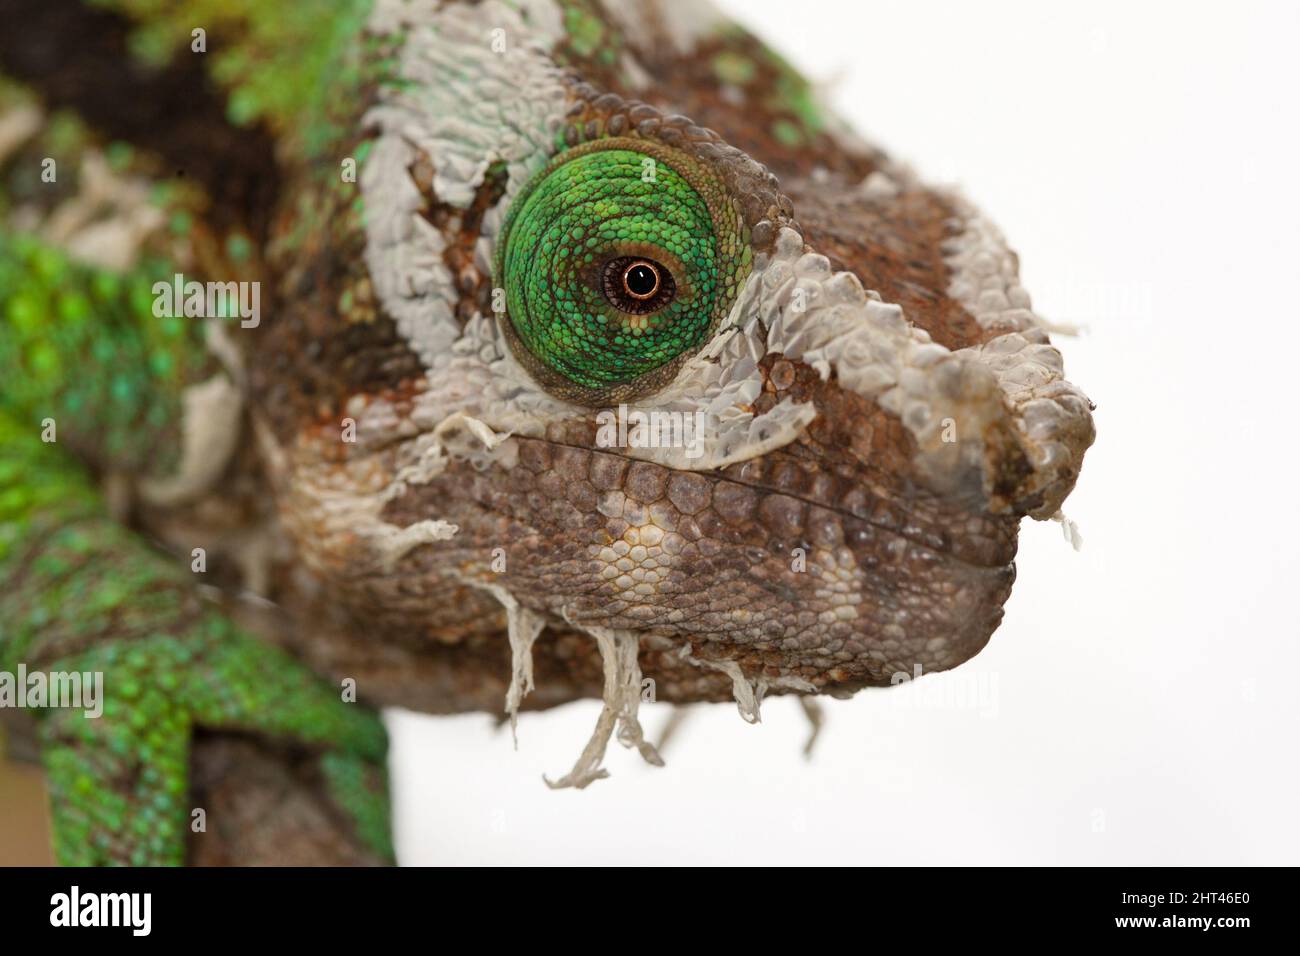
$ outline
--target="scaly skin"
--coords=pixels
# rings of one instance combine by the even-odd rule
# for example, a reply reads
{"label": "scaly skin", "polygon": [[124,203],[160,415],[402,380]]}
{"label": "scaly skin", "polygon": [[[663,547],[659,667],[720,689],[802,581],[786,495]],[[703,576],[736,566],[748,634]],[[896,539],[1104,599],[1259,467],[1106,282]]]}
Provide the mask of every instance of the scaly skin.
{"label": "scaly skin", "polygon": [[[558,381],[582,390],[590,405],[604,404],[613,385],[635,390],[635,382],[699,348],[722,319],[748,271],[748,249],[735,216],[725,206],[725,189],[705,168],[670,150],[645,151],[645,144],[632,139],[593,151],[567,150],[515,199],[503,230],[496,267],[522,346],[517,352],[525,362],[531,356]],[[627,314],[605,300],[604,282],[581,282],[594,263],[643,256],[663,255],[676,278],[673,300],[650,314]]]}
{"label": "scaly skin", "polygon": [[[185,369],[206,361],[194,338],[194,326],[181,320],[130,321],[124,317],[148,311],[148,285],[139,274],[119,277],[70,264],[62,254],[28,239],[2,240],[0,374],[15,387],[6,390],[0,434],[0,671],[33,670],[103,674],[103,717],[89,720],[78,710],[39,710],[39,734],[52,802],[55,852],[63,863],[157,865],[183,863],[192,816],[187,783],[193,728],[257,733],[293,742],[318,753],[320,779],[338,805],[353,816],[357,833],[378,861],[391,859],[384,770],[385,736],[377,717],[359,705],[343,704],[339,693],[282,652],[257,640],[199,599],[184,564],[157,552],[110,517],[104,503],[83,472],[71,464],[65,445],[107,468],[141,468],[159,455],[151,445],[176,411]],[[76,376],[66,370],[89,356],[103,364],[104,375]],[[42,441],[42,415],[53,421],[55,441]],[[51,313],[60,317],[56,325],[38,321]]]}
{"label": "scaly skin", "polygon": [[[335,689],[351,677],[365,702],[441,713],[543,707],[586,696],[606,702],[592,741],[561,786],[597,780],[610,734],[656,760],[636,721],[641,675],[653,678],[658,701],[735,701],[751,720],[764,693],[847,693],[964,662],[989,640],[1011,587],[1020,518],[1052,518],[1073,486],[1093,434],[1088,400],[1070,384],[1016,277],[1015,256],[962,198],[926,186],[817,106],[807,82],[750,34],[688,0],[348,4],[313,19],[277,3],[115,1],[96,10],[12,0],[50,35],[40,47],[0,40],[0,66],[52,105],[78,109],[94,129],[138,144],[129,170],[158,182],[186,169],[190,192],[163,199],[169,227],[145,236],[126,276],[83,271],[32,240],[6,240],[17,281],[6,294],[0,374],[21,384],[6,390],[2,665],[103,667],[109,697],[100,723],[53,711],[40,721],[61,859],[70,862],[181,861],[189,808],[211,801],[216,837],[187,847],[194,862],[247,862],[328,844],[313,861],[363,862],[389,857],[378,723]],[[140,291],[180,268],[193,278],[264,282],[262,323],[217,334],[152,318]],[[703,421],[700,455],[607,440],[600,414],[615,404]],[[184,562],[195,543],[210,543],[225,604],[205,605]],[[627,259],[668,273],[643,309],[619,283]],[[88,33],[161,69],[125,73],[78,49]],[[14,172],[8,191],[53,222],[61,203]],[[245,430],[228,457],[207,461],[220,426],[238,404]],[[275,604],[274,614],[253,615],[234,595],[246,588]],[[8,165],[27,170],[51,147],[27,144]],[[203,382],[237,397],[206,406],[192,400]],[[190,30],[207,28],[210,54],[189,55]],[[59,421],[58,446],[39,442],[43,417]],[[278,809],[268,794],[290,791],[294,810]],[[185,115],[147,115],[182,99]]]}

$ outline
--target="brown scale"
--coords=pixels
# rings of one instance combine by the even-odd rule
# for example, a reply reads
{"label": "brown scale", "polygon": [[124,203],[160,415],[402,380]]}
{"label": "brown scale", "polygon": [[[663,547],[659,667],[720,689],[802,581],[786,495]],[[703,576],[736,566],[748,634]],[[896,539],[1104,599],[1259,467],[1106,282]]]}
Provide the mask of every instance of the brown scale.
{"label": "brown scale", "polygon": [[837,179],[821,182],[793,178],[782,183],[798,211],[805,241],[816,251],[830,258],[833,269],[853,272],[866,288],[878,292],[884,301],[900,305],[908,322],[927,331],[935,342],[954,350],[981,343],[1013,329],[985,330],[963,306],[945,293],[952,276],[943,256],[944,242],[955,235],[952,206],[940,195],[930,190],[909,188],[890,198],[869,198],[858,193],[854,184]]}
{"label": "brown scale", "polygon": [[781,190],[776,176],[759,162],[725,141],[714,130],[702,127],[686,116],[667,112],[642,102],[599,90],[588,83],[574,79],[572,88],[575,99],[563,134],[569,146],[608,136],[627,136],[646,139],[684,152],[709,166],[722,180],[751,233],[751,243],[756,253],[769,249],[778,227],[793,224],[793,206]]}
{"label": "brown scale", "polygon": [[[643,101],[664,115],[684,114],[694,119],[692,125],[716,130],[724,141],[782,175],[807,175],[817,166],[860,181],[880,166],[884,155],[870,148],[847,148],[822,129],[812,128],[791,100],[791,92],[807,94],[807,83],[757,37],[732,23],[700,37],[689,54],[679,53],[658,3],[643,3],[637,7],[638,24],[635,34],[628,35],[606,22],[604,42],[590,52],[579,51],[568,39],[561,39],[555,58],[598,89],[631,101]],[[751,75],[725,92],[713,65],[721,53],[747,63]],[[643,87],[637,85],[609,52],[627,49],[651,80]],[[782,121],[800,131],[801,141],[797,146],[782,141],[772,132]],[[577,3],[602,20],[598,6],[585,0]]]}

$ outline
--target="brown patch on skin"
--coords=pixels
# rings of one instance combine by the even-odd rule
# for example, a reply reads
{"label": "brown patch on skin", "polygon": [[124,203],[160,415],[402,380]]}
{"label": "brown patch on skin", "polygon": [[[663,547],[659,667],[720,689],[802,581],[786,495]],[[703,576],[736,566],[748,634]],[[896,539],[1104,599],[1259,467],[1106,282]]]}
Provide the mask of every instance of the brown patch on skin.
{"label": "brown patch on skin", "polygon": [[952,275],[944,259],[944,242],[955,234],[952,222],[954,212],[942,196],[928,189],[909,188],[890,198],[867,197],[857,191],[857,184],[838,179],[816,182],[805,179],[788,179],[782,184],[794,203],[807,244],[830,259],[834,269],[854,272],[867,288],[878,292],[884,301],[899,304],[910,323],[927,331],[935,342],[953,350],[979,344],[1013,329],[984,329],[960,304],[946,294]]}
{"label": "brown patch on skin", "polygon": [[477,312],[488,314],[491,310],[491,275],[479,269],[476,259],[476,247],[486,212],[498,204],[505,192],[508,178],[504,166],[499,163],[489,168],[469,207],[463,210],[439,200],[433,187],[434,169],[427,156],[421,152],[410,168],[410,174],[425,203],[418,213],[439,231],[447,243],[442,258],[455,281],[458,298],[454,314],[462,326]]}
{"label": "brown patch on skin", "polygon": [[[944,243],[955,235],[953,208],[941,194],[925,188],[909,188],[892,197],[867,197],[860,192],[859,169],[850,166],[847,173],[820,173],[815,179],[795,174],[780,179],[688,116],[664,114],[650,106],[580,84],[574,90],[580,101],[573,107],[565,133],[569,147],[607,136],[633,136],[685,150],[721,172],[751,229],[751,243],[757,253],[769,248],[780,228],[787,226],[800,231],[810,249],[827,256],[835,269],[853,272],[885,301],[899,304],[910,322],[927,331],[936,342],[952,350],[975,345],[1014,329],[981,326],[960,303],[946,294],[952,276],[944,257]],[[624,398],[616,395],[602,404],[615,404]]]}
{"label": "brown patch on skin", "polygon": [[376,866],[388,864],[356,837],[351,819],[335,804],[320,773],[316,755],[287,748],[254,736],[198,731],[195,736],[190,775],[190,803],[205,810],[208,830],[190,834],[187,857],[192,866]]}
{"label": "brown patch on skin", "polygon": [[[788,103],[787,96],[779,87],[792,73],[759,39],[738,27],[703,39],[689,57],[678,57],[666,45],[646,64],[656,79],[655,88],[645,94],[651,103],[692,115],[699,123],[717,130],[726,140],[768,166],[780,176],[806,175],[818,167],[859,180],[879,168],[883,156],[876,151],[850,151],[823,130],[810,128],[802,116]],[[720,54],[738,57],[753,65],[754,78],[737,88],[742,98],[737,103],[724,96],[712,63]],[[780,123],[799,131],[802,141],[797,145],[786,144],[773,133]]]}
{"label": "brown patch on skin", "polygon": [[[297,185],[302,201],[283,212],[277,226],[281,235],[296,235],[301,242],[279,248],[271,263],[278,278],[275,309],[265,309],[260,326],[235,336],[247,360],[252,403],[282,444],[290,445],[300,429],[313,422],[330,421],[337,429],[349,396],[399,388],[422,377],[424,370],[417,356],[397,331],[395,323],[369,296],[370,281],[364,258],[365,236],[354,202],[356,194],[332,182],[325,187],[308,173],[308,181]],[[343,312],[344,292],[351,292],[352,313]]]}
{"label": "brown patch on skin", "polygon": [[[884,155],[871,148],[851,149],[810,120],[811,100],[808,83],[756,36],[734,23],[700,37],[694,49],[684,56],[677,51],[657,3],[646,3],[639,6],[640,28],[635,36],[627,36],[606,19],[602,44],[589,52],[577,48],[571,40],[562,40],[555,53],[557,60],[596,87],[629,100],[643,101],[666,114],[687,114],[699,126],[718,131],[721,138],[781,175],[806,175],[818,167],[859,180],[881,167]],[[720,56],[746,64],[748,74],[741,83],[722,84],[715,65]],[[652,80],[644,89],[635,87],[621,65],[618,53],[629,53]],[[773,132],[780,126],[798,132],[798,143],[785,142]],[[598,4],[578,1],[572,5],[586,8],[592,15],[604,20]]]}
{"label": "brown patch on skin", "polygon": [[[376,299],[365,262],[365,234],[355,202],[356,193],[331,181],[324,187],[308,173],[297,194],[307,199],[283,212],[276,226],[279,234],[300,236],[299,245],[286,244],[274,261],[279,273],[278,296],[281,307],[264,317],[260,328],[239,339],[246,348],[254,400],[282,444],[289,445],[304,426],[337,428],[352,395],[409,396],[425,373],[420,361]],[[474,256],[485,213],[500,201],[507,185],[503,168],[491,168],[469,208],[462,210],[440,201],[432,189],[432,166],[422,156],[409,171],[425,200],[421,213],[448,241],[442,258],[456,280],[459,296],[454,314],[463,324],[477,311],[490,311],[492,276],[480,270]]]}
{"label": "brown patch on skin", "polygon": [[181,178],[201,183],[213,200],[208,215],[219,233],[243,225],[260,239],[266,236],[269,214],[279,194],[280,175],[270,134],[263,127],[240,129],[228,123],[224,98],[206,78],[202,58],[182,53],[162,69],[144,69],[128,51],[132,21],[116,12],[66,0],[9,0],[4,9],[6,29],[0,32],[0,66],[6,74],[35,88],[50,107],[69,107],[109,137],[135,143],[162,156]]}

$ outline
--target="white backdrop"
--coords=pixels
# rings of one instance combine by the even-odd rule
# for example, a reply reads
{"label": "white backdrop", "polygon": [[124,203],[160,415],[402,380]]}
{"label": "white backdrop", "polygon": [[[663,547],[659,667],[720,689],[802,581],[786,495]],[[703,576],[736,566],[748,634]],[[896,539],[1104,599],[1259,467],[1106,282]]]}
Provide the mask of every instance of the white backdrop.
{"label": "white backdrop", "polygon": [[[725,4],[817,81],[841,75],[830,101],[862,131],[932,179],[955,181],[1008,233],[1039,314],[1090,328],[1082,339],[1060,339],[1069,376],[1096,401],[1099,437],[1066,510],[1085,538],[1081,554],[1070,550],[1057,524],[1026,523],[1007,619],[984,652],[958,670],[844,702],[827,701],[828,722],[811,763],[799,754],[808,728],[794,700],[769,699],[760,726],[744,725],[733,706],[695,707],[657,770],[613,744],[605,762],[612,776],[582,792],[549,792],[539,777],[565,773],[589,734],[600,705],[591,701],[520,719],[520,750],[485,717],[437,718],[390,712],[400,860],[404,863],[971,863],[1177,864],[1300,863],[1297,815],[1297,592],[1300,588],[1296,388],[1300,373],[1296,280],[1300,265],[1300,155],[1295,103],[1300,13],[1283,5],[1092,2],[1065,9],[1034,2],[733,2]],[[643,710],[652,739],[669,714],[665,704]]]}

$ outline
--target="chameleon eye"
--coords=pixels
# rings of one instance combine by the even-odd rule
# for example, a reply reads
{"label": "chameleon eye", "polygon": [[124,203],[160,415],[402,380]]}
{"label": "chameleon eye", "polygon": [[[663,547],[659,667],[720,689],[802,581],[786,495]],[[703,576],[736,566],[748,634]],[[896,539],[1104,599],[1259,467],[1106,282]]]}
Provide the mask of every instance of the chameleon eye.
{"label": "chameleon eye", "polygon": [[615,138],[587,143],[560,154],[521,191],[510,207],[497,246],[494,282],[505,290],[506,334],[515,353],[545,388],[572,400],[594,405],[646,392],[666,382],[682,360],[704,345],[728,312],[751,263],[742,222],[721,181],[700,162],[685,153],[645,141]]}

